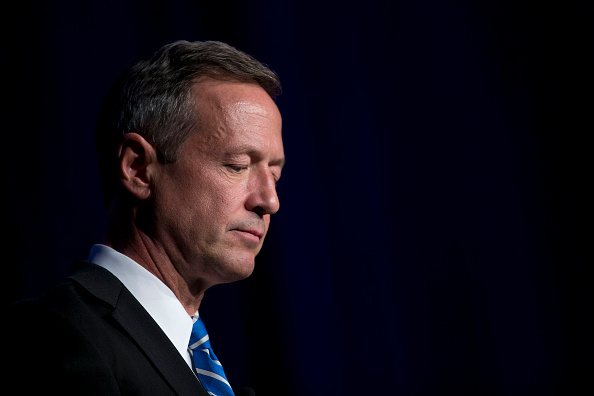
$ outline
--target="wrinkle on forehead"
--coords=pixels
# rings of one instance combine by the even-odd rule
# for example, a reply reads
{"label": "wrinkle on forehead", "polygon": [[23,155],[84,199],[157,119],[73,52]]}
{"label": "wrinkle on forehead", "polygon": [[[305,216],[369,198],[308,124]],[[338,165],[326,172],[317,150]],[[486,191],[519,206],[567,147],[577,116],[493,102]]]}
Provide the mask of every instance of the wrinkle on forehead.
{"label": "wrinkle on forehead", "polygon": [[252,102],[242,101],[238,102],[230,103],[225,110],[225,121],[237,128],[241,128],[248,125],[253,126],[263,126],[270,121],[271,111],[261,104]]}
{"label": "wrinkle on forehead", "polygon": [[228,111],[232,117],[233,116],[242,113],[251,114],[259,116],[267,116],[269,112],[264,106],[252,102],[242,101],[237,101],[239,102],[231,103],[228,107]]}
{"label": "wrinkle on forehead", "polygon": [[197,109],[204,127],[203,131],[210,131],[202,137],[208,141],[225,139],[232,135],[234,130],[240,130],[250,126],[265,128],[271,122],[280,124],[280,113],[278,114],[279,120],[275,120],[278,112],[275,104],[265,91],[254,91],[255,87],[260,87],[256,84],[211,80],[202,80],[195,86],[197,90]]}

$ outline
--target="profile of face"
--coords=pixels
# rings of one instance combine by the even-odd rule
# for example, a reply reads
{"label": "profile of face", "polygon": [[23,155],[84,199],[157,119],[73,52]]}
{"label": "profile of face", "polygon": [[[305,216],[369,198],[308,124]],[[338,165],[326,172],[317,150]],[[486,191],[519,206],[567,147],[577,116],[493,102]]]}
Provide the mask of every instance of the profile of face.
{"label": "profile of face", "polygon": [[284,152],[281,134],[282,122],[279,110],[268,94],[258,84],[203,79],[195,84],[197,130],[183,144],[174,163],[160,165],[152,186],[153,237],[167,253],[186,282],[200,282],[210,285],[243,279],[251,274],[254,268],[254,260],[261,248],[270,225],[270,216],[280,210],[276,187],[284,162]]}

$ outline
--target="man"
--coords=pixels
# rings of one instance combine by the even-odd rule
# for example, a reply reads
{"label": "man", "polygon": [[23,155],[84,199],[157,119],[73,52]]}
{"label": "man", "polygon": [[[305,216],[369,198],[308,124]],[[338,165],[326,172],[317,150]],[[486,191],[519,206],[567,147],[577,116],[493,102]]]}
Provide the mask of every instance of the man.
{"label": "man", "polygon": [[10,358],[14,363],[10,375],[19,394],[54,391],[58,394],[137,395],[233,395],[233,391],[215,354],[198,311],[205,291],[213,285],[245,279],[253,272],[255,257],[261,249],[272,215],[280,208],[276,188],[284,162],[280,114],[273,100],[282,87],[273,72],[250,56],[220,42],[191,42],[180,41],[163,47],[152,57],[133,66],[109,91],[99,116],[96,134],[96,145],[105,204],[108,211],[108,223],[103,243],[92,247],[88,261],[78,264],[70,277],[57,288],[38,300],[15,304],[11,309]]}

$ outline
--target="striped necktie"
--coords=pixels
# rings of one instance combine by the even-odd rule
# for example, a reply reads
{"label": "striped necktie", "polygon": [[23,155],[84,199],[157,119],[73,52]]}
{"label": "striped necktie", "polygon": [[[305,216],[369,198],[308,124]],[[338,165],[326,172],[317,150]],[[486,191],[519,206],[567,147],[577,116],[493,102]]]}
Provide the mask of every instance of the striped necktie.
{"label": "striped necktie", "polygon": [[234,396],[233,391],[226,377],[222,366],[215,355],[211,347],[208,334],[202,320],[197,312],[192,318],[194,322],[189,344],[189,349],[197,373],[201,382],[210,395],[219,396]]}

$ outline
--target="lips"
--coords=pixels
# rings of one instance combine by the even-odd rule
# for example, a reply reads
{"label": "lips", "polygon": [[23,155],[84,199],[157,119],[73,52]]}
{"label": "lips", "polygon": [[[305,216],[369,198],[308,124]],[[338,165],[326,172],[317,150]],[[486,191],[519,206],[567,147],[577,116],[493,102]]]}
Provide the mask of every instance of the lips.
{"label": "lips", "polygon": [[258,229],[236,229],[236,231],[238,231],[248,233],[255,236],[260,239],[261,238],[263,237],[264,233],[264,232]]}

